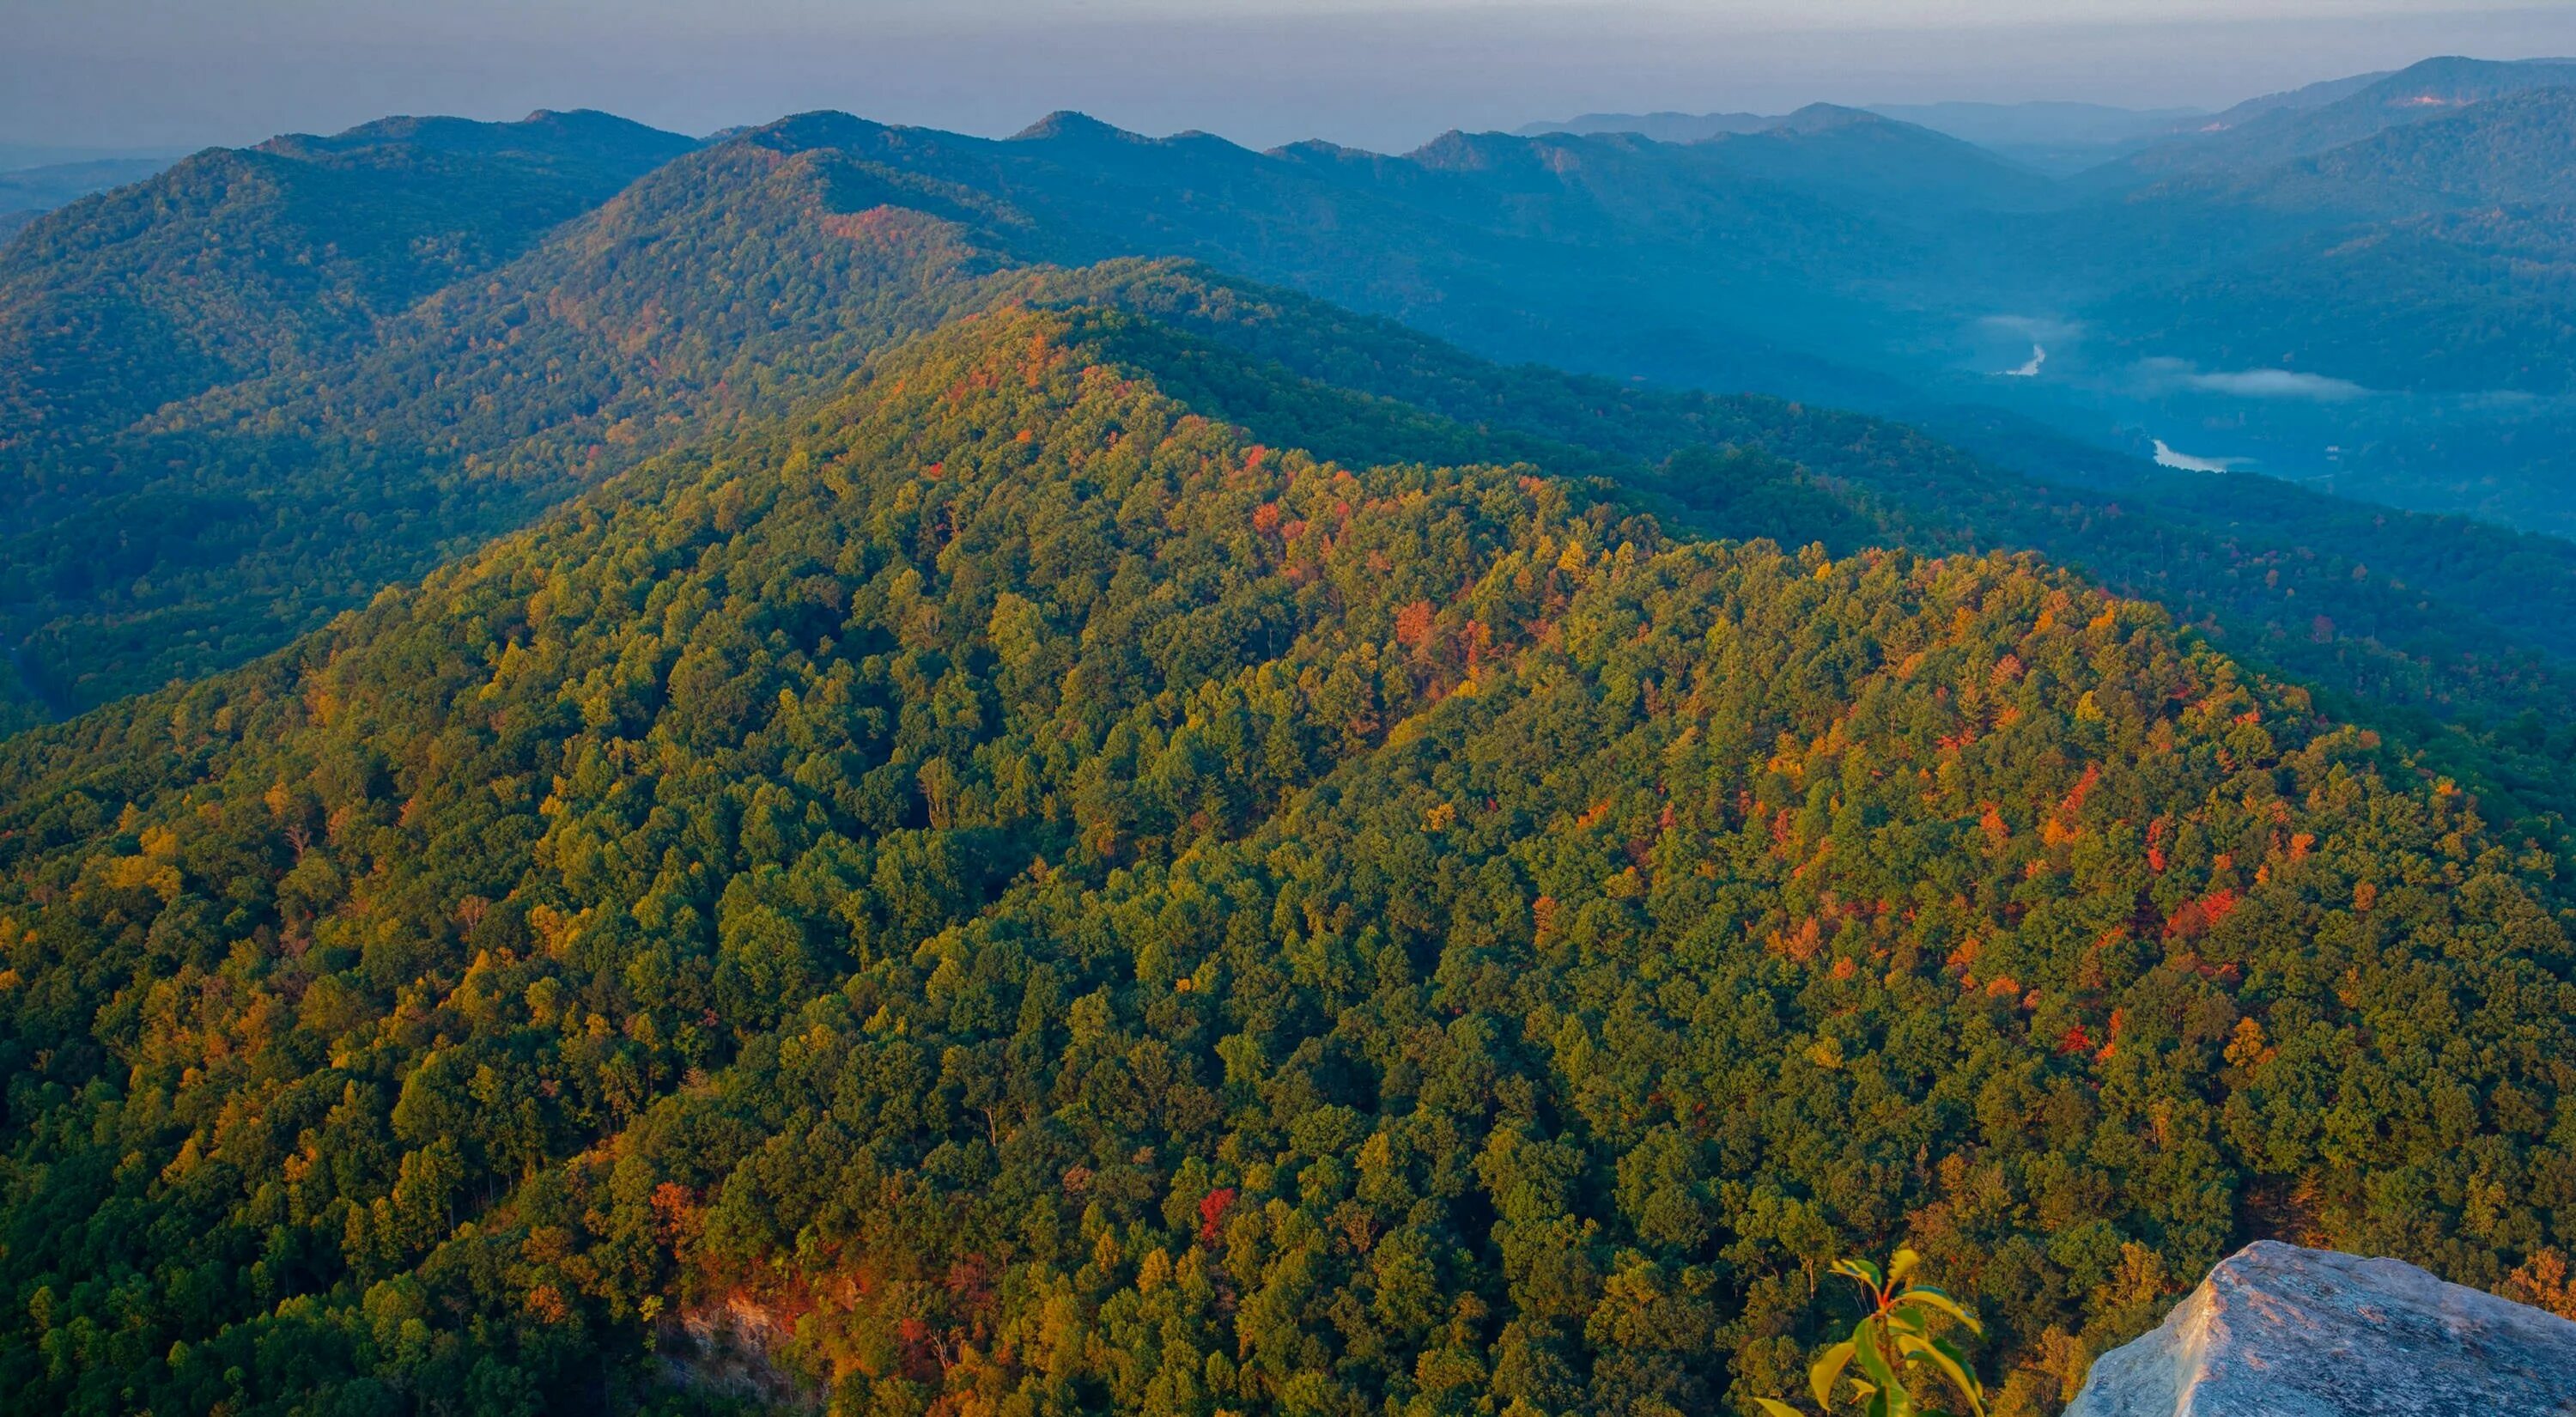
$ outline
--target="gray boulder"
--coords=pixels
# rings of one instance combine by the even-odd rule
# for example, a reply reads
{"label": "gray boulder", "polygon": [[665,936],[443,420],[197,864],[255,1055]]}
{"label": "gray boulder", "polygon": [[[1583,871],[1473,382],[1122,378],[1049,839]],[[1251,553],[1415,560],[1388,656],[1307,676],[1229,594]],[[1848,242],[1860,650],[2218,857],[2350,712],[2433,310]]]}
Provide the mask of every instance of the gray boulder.
{"label": "gray boulder", "polygon": [[2560,1414],[2576,1417],[2576,1322],[2442,1280],[2411,1264],[2257,1241],[2220,1264],[2153,1332],[2098,1359],[2066,1417],[2447,1417],[2458,1414]]}

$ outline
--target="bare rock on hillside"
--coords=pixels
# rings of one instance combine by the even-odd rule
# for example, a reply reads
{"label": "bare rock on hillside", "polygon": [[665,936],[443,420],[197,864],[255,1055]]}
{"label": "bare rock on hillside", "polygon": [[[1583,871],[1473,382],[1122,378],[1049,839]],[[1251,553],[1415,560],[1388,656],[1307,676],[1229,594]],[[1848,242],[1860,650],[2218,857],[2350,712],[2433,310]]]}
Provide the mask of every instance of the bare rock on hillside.
{"label": "bare rock on hillside", "polygon": [[2098,1359],[2066,1417],[2454,1417],[2458,1414],[2559,1414],[2576,1417],[2576,1322],[2439,1279],[2414,1265],[2264,1241],[2253,1244],[2220,1264],[2157,1330]]}

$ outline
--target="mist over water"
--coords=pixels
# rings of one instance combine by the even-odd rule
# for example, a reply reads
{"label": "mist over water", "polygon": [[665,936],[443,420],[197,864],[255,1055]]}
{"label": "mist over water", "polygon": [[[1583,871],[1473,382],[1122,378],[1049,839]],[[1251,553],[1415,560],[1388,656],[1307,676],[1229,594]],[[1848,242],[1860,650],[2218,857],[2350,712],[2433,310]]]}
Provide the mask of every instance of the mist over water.
{"label": "mist over water", "polygon": [[2160,439],[2153,439],[2154,461],[2160,466],[2178,470],[2208,473],[2226,473],[2245,463],[2247,459],[2235,458],[2206,458],[2178,451]]}

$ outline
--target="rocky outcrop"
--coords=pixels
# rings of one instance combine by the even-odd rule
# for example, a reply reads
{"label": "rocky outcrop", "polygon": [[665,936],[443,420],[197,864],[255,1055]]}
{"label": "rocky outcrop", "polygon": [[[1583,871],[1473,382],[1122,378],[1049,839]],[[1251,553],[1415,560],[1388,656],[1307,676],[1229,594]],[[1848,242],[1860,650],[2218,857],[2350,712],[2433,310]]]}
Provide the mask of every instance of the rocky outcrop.
{"label": "rocky outcrop", "polygon": [[2444,1281],[2410,1264],[2267,1242],[2253,1244],[2220,1264],[2157,1330],[2098,1359],[2066,1417],[2461,1417],[2467,1414],[2576,1414],[2576,1322]]}
{"label": "rocky outcrop", "polygon": [[735,1294],[718,1301],[682,1310],[657,1325],[655,1348],[666,1378],[674,1384],[723,1401],[747,1404],[754,1410],[783,1413],[820,1412],[826,1396],[781,1359],[795,1328],[793,1312],[761,1303],[747,1295]]}

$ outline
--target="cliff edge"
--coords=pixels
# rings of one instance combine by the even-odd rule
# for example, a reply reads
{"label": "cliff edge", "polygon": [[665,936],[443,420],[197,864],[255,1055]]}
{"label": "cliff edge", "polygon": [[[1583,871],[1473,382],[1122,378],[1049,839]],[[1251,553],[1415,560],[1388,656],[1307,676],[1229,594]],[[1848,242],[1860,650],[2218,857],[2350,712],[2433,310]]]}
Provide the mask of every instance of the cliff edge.
{"label": "cliff edge", "polygon": [[2413,1265],[2263,1241],[2223,1261],[2153,1332],[2098,1359],[2066,1417],[2449,1417],[2455,1414],[2576,1414],[2576,1322],[2443,1280]]}

